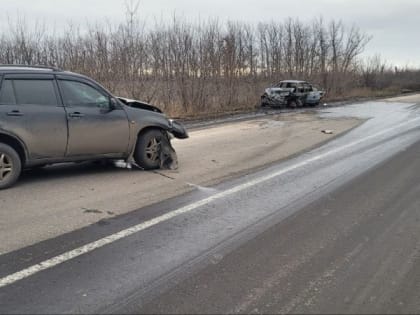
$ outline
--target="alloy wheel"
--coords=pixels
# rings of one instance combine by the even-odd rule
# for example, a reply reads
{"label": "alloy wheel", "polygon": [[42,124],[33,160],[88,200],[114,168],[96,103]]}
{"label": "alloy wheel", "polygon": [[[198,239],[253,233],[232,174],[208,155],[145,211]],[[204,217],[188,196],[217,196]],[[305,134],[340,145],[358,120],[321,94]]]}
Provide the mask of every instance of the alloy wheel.
{"label": "alloy wheel", "polygon": [[146,155],[148,159],[155,162],[155,161],[159,160],[160,156],[161,146],[161,142],[160,140],[156,138],[151,138],[146,147]]}
{"label": "alloy wheel", "polygon": [[0,181],[7,179],[8,175],[9,177],[13,170],[13,165],[12,160],[10,156],[4,153],[0,152]]}

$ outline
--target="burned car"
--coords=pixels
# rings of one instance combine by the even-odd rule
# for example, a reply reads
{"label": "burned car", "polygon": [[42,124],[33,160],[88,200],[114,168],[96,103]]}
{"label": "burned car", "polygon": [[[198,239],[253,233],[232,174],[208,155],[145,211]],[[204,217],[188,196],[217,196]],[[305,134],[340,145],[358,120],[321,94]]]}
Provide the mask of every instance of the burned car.
{"label": "burned car", "polygon": [[306,105],[310,106],[314,106],[318,105],[321,100],[324,96],[325,92],[317,90],[317,89],[307,82],[303,81],[291,80],[282,81],[274,87],[268,88],[266,89],[264,94],[261,97],[261,106],[286,107],[293,107],[291,108],[301,107]]}
{"label": "burned car", "polygon": [[146,170],[161,168],[176,168],[177,164],[176,154],[170,143],[171,136],[182,139],[188,138],[188,133],[182,124],[166,117],[160,109],[143,102],[116,97],[95,81],[82,75],[54,68],[37,66],[0,65],[0,189],[9,187],[17,181],[22,170],[56,163],[111,160],[123,160]]}

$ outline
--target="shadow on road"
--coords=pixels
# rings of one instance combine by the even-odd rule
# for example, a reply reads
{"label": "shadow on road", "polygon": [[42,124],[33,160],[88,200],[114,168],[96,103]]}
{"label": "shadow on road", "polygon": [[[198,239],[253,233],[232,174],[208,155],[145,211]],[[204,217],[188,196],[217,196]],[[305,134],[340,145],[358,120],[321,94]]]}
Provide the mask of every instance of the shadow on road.
{"label": "shadow on road", "polygon": [[109,163],[103,162],[85,162],[81,163],[67,163],[29,169],[23,171],[19,181],[16,186],[19,186],[24,184],[55,179],[70,178],[68,177],[75,178],[85,176],[101,174],[105,172],[109,174],[116,174],[125,172],[129,169],[118,168],[110,162]]}

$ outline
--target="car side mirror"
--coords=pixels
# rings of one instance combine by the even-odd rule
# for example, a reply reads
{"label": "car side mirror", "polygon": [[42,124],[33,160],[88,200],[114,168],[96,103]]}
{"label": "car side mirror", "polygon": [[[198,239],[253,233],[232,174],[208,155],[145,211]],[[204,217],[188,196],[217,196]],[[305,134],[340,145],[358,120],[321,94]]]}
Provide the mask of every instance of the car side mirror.
{"label": "car side mirror", "polygon": [[116,109],[117,109],[118,105],[117,100],[114,98],[110,98],[109,108],[111,112],[112,111]]}

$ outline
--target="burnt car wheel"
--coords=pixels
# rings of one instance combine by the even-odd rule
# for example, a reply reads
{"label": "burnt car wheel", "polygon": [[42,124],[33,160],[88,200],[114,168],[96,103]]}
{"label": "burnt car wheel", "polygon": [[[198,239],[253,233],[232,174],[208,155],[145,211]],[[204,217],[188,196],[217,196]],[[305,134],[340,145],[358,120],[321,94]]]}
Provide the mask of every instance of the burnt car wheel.
{"label": "burnt car wheel", "polygon": [[261,107],[265,107],[269,106],[268,102],[267,98],[268,100],[268,97],[265,93],[262,97],[261,95]]}
{"label": "burnt car wheel", "polygon": [[294,100],[290,100],[288,103],[288,107],[292,108],[296,108],[297,106],[297,102]]}
{"label": "burnt car wheel", "polygon": [[137,142],[134,158],[137,164],[141,167],[146,170],[158,169],[161,164],[160,158],[161,159],[162,143],[165,135],[160,130],[154,129],[146,132],[140,136]]}
{"label": "burnt car wheel", "polygon": [[14,184],[17,180],[21,172],[22,167],[20,157],[14,149],[8,145],[0,143],[0,189],[8,188]]}

